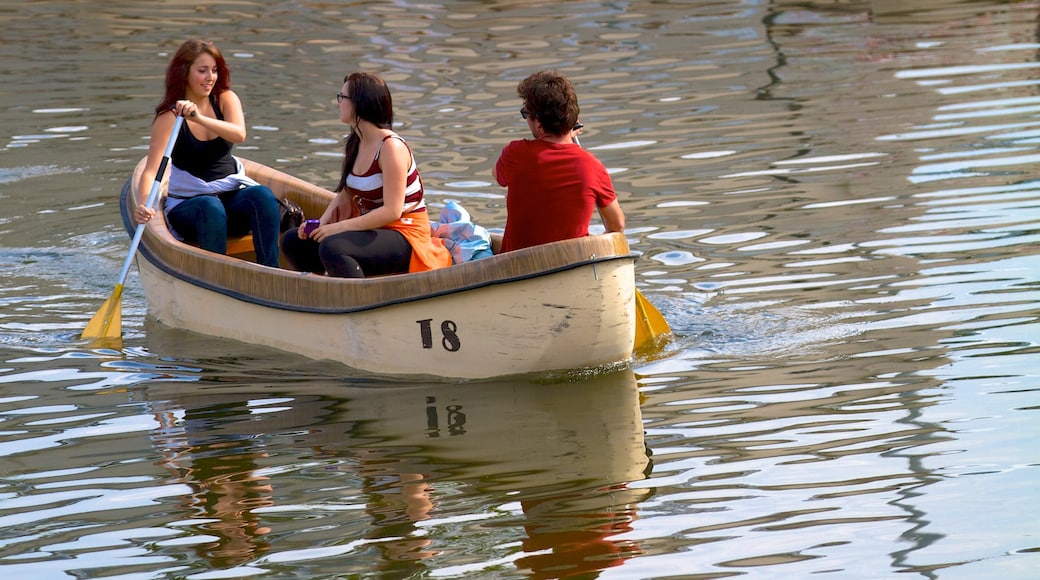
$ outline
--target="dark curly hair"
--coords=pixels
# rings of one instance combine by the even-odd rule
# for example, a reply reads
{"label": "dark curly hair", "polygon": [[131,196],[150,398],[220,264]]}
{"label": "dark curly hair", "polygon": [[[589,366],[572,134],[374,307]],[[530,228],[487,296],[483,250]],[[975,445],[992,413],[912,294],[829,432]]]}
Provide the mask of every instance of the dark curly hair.
{"label": "dark curly hair", "polygon": [[575,90],[569,80],[554,70],[536,72],[522,80],[517,87],[517,94],[522,99],[524,108],[528,114],[540,122],[544,130],[549,134],[559,136],[570,132],[578,120],[580,111]]}

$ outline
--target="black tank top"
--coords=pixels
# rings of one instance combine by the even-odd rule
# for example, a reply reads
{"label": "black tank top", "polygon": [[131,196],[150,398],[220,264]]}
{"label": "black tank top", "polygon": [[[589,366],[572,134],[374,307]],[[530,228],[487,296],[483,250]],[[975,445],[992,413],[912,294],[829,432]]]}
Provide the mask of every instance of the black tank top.
{"label": "black tank top", "polygon": [[[220,137],[207,141],[198,140],[190,131],[187,123],[183,123],[171,156],[171,160],[175,166],[205,181],[212,181],[223,178],[236,172],[236,165],[231,153],[233,144]],[[209,99],[217,118],[223,120],[222,112],[219,107],[219,102],[217,96],[210,94]]]}

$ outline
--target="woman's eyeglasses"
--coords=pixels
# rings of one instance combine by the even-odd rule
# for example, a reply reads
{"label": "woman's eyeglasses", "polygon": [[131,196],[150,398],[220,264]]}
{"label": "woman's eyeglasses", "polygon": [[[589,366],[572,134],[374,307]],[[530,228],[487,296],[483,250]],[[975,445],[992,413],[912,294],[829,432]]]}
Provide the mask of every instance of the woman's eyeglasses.
{"label": "woman's eyeglasses", "polygon": [[520,109],[520,114],[523,119],[528,119],[528,113],[525,108],[521,108],[523,109]]}
{"label": "woman's eyeglasses", "polygon": [[337,102],[341,102],[344,100],[349,100],[352,98],[347,95],[342,94],[344,93],[337,93],[336,96]]}

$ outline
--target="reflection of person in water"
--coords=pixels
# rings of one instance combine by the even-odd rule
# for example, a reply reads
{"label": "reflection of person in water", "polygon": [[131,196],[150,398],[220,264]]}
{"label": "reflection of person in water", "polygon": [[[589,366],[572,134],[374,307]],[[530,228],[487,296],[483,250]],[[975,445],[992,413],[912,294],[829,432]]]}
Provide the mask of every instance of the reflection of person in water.
{"label": "reflection of person in water", "polygon": [[[428,569],[421,561],[440,554],[435,542],[416,523],[436,517],[439,495],[436,481],[452,482],[450,494],[471,497],[508,499],[519,502],[523,514],[520,522],[526,535],[521,541],[525,556],[514,561],[518,569],[529,570],[532,578],[571,578],[595,573],[621,564],[642,552],[636,541],[612,538],[630,531],[637,516],[636,506],[651,492],[646,489],[629,489],[626,483],[611,484],[601,481],[601,487],[580,486],[575,482],[559,481],[554,484],[526,487],[527,483],[543,481],[544,474],[515,472],[499,473],[495,479],[505,476],[512,484],[491,484],[496,487],[511,485],[515,491],[485,490],[486,483],[470,471],[478,466],[441,461],[415,448],[398,447],[388,443],[355,448],[345,452],[357,461],[357,470],[364,476],[365,511],[371,518],[371,530],[365,535],[381,550],[384,559],[375,570],[410,576]],[[467,433],[461,420],[447,426],[428,420],[425,437],[437,439],[447,435],[457,442]],[[650,474],[650,462],[639,465],[644,476]],[[457,419],[464,416],[461,408],[456,408],[453,416]],[[510,460],[504,457],[498,467],[509,467]],[[497,528],[504,530],[510,527],[501,523]],[[324,454],[336,453],[324,447]]]}
{"label": "reflection of person in water", "polygon": [[636,541],[616,540],[610,537],[631,531],[637,512],[633,504],[614,505],[616,493],[627,493],[623,485],[587,493],[575,493],[523,501],[522,505],[527,520],[524,526],[529,536],[523,543],[524,552],[530,554],[515,561],[517,568],[531,570],[530,579],[553,578],[595,577],[595,572],[621,565],[627,560],[642,553]]}
{"label": "reflection of person in water", "polygon": [[372,519],[372,528],[365,538],[380,541],[374,544],[383,552],[383,561],[375,569],[380,571],[411,574],[426,569],[419,561],[438,555],[439,551],[427,550],[433,542],[418,530],[416,523],[429,518],[434,506],[431,496],[432,488],[422,473],[399,473],[394,470],[394,461],[383,456],[381,450],[358,449],[353,454],[361,461],[360,472],[365,482],[363,490],[366,495],[365,511]]}
{"label": "reflection of person in water", "polygon": [[470,549],[450,544],[437,531],[445,526],[437,519],[497,507],[484,527],[495,545],[519,544],[523,553],[513,563],[534,578],[591,577],[640,553],[639,544],[624,537],[637,515],[637,505],[651,492],[646,489],[629,489],[627,482],[647,477],[651,469],[639,414],[638,394],[633,374],[624,373],[561,388],[537,385],[468,388],[455,385],[447,392],[430,389],[361,398],[348,402],[349,416],[380,417],[376,420],[350,420],[346,432],[331,428],[312,439],[316,453],[346,459],[352,473],[360,474],[366,514],[372,519],[364,536],[384,557],[373,569],[407,578],[430,570],[426,560],[444,552]]}
{"label": "reflection of person in water", "polygon": [[249,411],[239,406],[234,412],[225,406],[215,405],[196,411],[187,410],[181,420],[183,428],[174,427],[174,422],[167,412],[156,416],[164,427],[153,433],[157,446],[164,450],[165,458],[161,463],[182,482],[192,488],[192,493],[186,497],[186,507],[196,512],[196,517],[206,520],[197,526],[199,530],[215,537],[215,542],[195,545],[197,553],[218,568],[232,567],[251,561],[269,550],[269,544],[263,537],[270,532],[253,510],[260,507],[272,505],[272,488],[267,478],[257,473],[260,468],[258,461],[264,455],[255,451],[254,442],[248,436],[231,439],[226,435],[206,441],[204,425],[193,430],[191,422],[205,423],[207,415],[219,415],[223,419],[233,412],[241,414]]}
{"label": "reflection of person in water", "polygon": [[[527,555],[516,560],[515,565],[521,570],[530,570],[530,579],[590,577],[600,571],[623,564],[627,560],[643,552],[635,541],[611,539],[632,530],[631,524],[636,518],[635,502],[648,492],[628,490],[623,484],[589,491],[575,490],[525,499],[522,491],[517,497],[523,510],[523,527],[527,535],[522,541],[522,549]],[[372,529],[366,538],[383,540],[375,544],[381,550],[384,559],[375,570],[410,576],[427,569],[421,561],[440,554],[441,550],[430,549],[434,541],[422,534],[415,524],[430,517],[436,508],[437,491],[423,475],[411,473],[385,473],[395,465],[377,460],[361,469],[370,472],[366,487],[366,513],[372,517]],[[383,454],[376,452],[370,460]]]}

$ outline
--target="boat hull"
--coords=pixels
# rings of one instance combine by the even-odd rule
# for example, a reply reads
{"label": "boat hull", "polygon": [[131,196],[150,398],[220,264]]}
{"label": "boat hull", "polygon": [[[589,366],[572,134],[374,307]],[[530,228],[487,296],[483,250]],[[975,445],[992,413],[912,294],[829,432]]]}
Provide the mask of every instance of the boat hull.
{"label": "boat hull", "polygon": [[315,359],[328,359],[375,374],[420,375],[470,379],[608,365],[631,357],[633,322],[630,316],[608,316],[612,312],[632,310],[632,263],[618,262],[586,266],[548,275],[350,313],[310,313],[274,308],[233,298],[174,277],[145,260],[137,260],[150,314],[167,326],[281,349]]}

